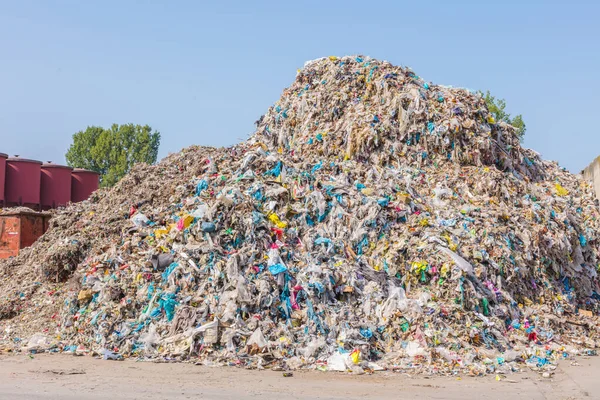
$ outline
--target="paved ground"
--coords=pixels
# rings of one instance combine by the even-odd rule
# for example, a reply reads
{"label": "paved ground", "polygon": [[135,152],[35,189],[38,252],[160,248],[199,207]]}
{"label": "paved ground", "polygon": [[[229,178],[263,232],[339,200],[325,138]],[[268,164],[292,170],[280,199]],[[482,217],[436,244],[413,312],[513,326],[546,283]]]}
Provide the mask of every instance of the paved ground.
{"label": "paved ground", "polygon": [[463,399],[600,399],[600,358],[581,358],[572,366],[570,361],[561,363],[552,378],[546,379],[532,372],[510,375],[498,382],[491,376],[480,378],[412,377],[401,374],[382,372],[369,376],[355,376],[337,373],[295,372],[293,377],[283,377],[281,372],[267,371],[251,371],[233,368],[212,368],[187,364],[162,364],[129,361],[119,362],[99,360],[94,358],[41,354],[31,358],[25,355],[0,356],[0,399],[23,400],[40,400],[59,399],[63,400],[180,399],[346,399]]}

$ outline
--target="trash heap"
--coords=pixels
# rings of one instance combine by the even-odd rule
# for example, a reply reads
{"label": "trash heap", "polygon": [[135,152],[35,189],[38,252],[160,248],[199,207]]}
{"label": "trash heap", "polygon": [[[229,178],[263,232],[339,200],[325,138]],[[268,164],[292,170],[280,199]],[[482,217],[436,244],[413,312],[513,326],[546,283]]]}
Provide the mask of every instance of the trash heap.
{"label": "trash heap", "polygon": [[236,365],[254,368],[312,368],[360,373],[384,368],[411,372],[484,374],[514,371],[522,367],[549,368],[556,360],[578,354],[595,354],[598,301],[599,209],[589,184],[521,146],[513,128],[492,118],[479,94],[428,83],[408,69],[361,56],[324,58],[307,63],[281,97],[256,123],[256,132],[246,141],[230,148],[192,147],[165,159],[155,166],[139,165],[113,189],[96,192],[90,200],[55,212],[51,228],[34,246],[0,265],[0,348],[98,353],[109,359],[129,357],[193,360],[209,365]]}

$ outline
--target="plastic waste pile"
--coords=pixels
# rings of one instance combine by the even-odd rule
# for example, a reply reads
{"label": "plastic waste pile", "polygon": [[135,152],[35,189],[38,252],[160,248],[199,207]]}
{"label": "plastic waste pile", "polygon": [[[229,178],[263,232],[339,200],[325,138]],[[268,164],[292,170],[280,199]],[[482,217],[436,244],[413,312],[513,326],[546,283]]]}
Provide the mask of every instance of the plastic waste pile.
{"label": "plastic waste pile", "polygon": [[0,348],[97,353],[107,359],[130,357],[193,360],[209,365],[235,365],[254,368],[311,368],[359,373],[383,369],[431,373],[486,373],[515,371],[524,366],[546,369],[557,360],[579,354],[595,354],[598,301],[599,210],[590,187],[580,178],[522,148],[511,126],[494,121],[479,94],[426,82],[409,69],[361,56],[313,60],[299,70],[295,81],[257,123],[256,133],[240,145],[218,149],[191,147],[152,166],[139,165],[113,189],[96,193],[90,200],[56,212],[50,231],[37,243],[15,259],[3,263],[0,278]]}

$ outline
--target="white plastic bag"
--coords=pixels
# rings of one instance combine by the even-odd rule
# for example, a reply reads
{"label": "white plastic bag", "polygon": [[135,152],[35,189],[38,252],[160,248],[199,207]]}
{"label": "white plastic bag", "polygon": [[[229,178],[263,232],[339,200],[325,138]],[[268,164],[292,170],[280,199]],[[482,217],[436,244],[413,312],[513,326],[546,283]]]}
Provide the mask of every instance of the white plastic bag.
{"label": "white plastic bag", "polygon": [[326,343],[324,338],[320,337],[318,338],[314,338],[310,341],[306,347],[303,352],[304,357],[307,358],[313,357],[319,348],[323,347]]}
{"label": "white plastic bag", "polygon": [[150,221],[144,214],[140,213],[136,213],[131,219],[135,226],[140,227],[147,226],[150,222]]}
{"label": "white plastic bag", "polygon": [[333,354],[327,359],[327,367],[329,371],[334,371],[345,372],[347,369],[346,365],[346,361],[347,355],[341,354],[337,352]]}
{"label": "white plastic bag", "polygon": [[267,347],[268,343],[263,334],[260,328],[257,328],[250,337],[247,342],[247,345],[252,345],[256,344],[260,349]]}
{"label": "white plastic bag", "polygon": [[40,333],[35,333],[29,340],[27,346],[27,350],[39,350],[47,348],[49,345],[49,340],[47,336]]}
{"label": "white plastic bag", "polygon": [[424,356],[425,354],[425,349],[419,345],[419,343],[415,341],[410,341],[412,342],[409,342],[406,348],[406,352],[409,357]]}
{"label": "white plastic bag", "polygon": [[139,341],[144,344],[144,349],[146,353],[154,353],[155,351],[154,346],[160,341],[160,337],[157,332],[155,324],[151,323],[146,333],[140,336]]}
{"label": "white plastic bag", "polygon": [[450,256],[459,268],[469,274],[473,274],[473,268],[471,264],[463,258],[451,250],[445,247],[440,246],[436,247],[441,251]]}

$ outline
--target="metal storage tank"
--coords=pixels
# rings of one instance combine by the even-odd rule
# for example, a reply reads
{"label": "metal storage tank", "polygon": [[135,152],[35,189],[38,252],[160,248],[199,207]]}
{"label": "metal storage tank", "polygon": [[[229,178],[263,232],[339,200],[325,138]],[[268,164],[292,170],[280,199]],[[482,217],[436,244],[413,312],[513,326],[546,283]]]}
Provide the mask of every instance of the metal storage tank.
{"label": "metal storage tank", "polygon": [[40,192],[41,170],[42,162],[35,160],[23,159],[17,156],[7,159],[6,168],[5,191],[6,206],[23,206],[39,210],[40,206]]}
{"label": "metal storage tank", "polygon": [[83,201],[89,198],[92,193],[98,189],[99,185],[99,173],[88,170],[76,168],[72,172],[71,201],[74,203]]}
{"label": "metal storage tank", "polygon": [[3,153],[0,153],[0,207],[3,207],[5,202],[5,181],[6,165],[6,161],[8,157],[8,155]]}
{"label": "metal storage tank", "polygon": [[41,170],[41,191],[40,196],[42,209],[46,210],[51,208],[55,208],[67,205],[71,199],[71,191],[72,179],[71,175],[73,168],[67,166],[59,165],[49,162],[43,164]]}

